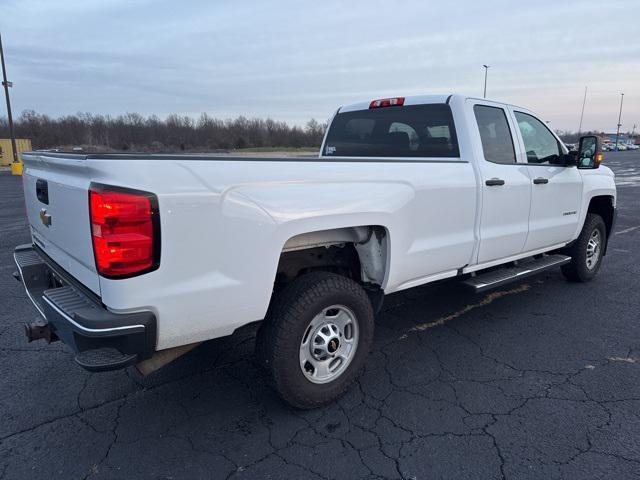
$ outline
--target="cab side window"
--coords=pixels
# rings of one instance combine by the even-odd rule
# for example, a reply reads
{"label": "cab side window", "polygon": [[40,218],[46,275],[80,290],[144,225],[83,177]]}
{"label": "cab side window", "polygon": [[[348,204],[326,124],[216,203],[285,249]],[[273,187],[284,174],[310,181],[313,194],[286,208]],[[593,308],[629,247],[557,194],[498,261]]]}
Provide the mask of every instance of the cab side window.
{"label": "cab side window", "polygon": [[561,152],[559,144],[555,137],[545,125],[538,119],[530,115],[520,112],[515,112],[515,116],[523,139],[528,163],[539,164],[558,164],[561,157]]}
{"label": "cab side window", "polygon": [[516,160],[513,141],[511,133],[504,110],[501,108],[482,105],[474,105],[474,111],[480,134],[485,159],[490,162],[504,164],[515,164]]}

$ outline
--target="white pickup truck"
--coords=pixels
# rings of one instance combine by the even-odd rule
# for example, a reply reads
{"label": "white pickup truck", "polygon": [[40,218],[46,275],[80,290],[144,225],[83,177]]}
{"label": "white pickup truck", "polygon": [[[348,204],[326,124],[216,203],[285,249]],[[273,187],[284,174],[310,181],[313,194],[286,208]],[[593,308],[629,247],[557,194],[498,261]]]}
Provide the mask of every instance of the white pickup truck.
{"label": "white pickup truck", "polygon": [[435,95],[381,99],[340,107],[332,119],[318,157],[253,158],[201,155],[24,153],[24,194],[33,243],[15,248],[16,274],[44,319],[26,326],[29,339],[62,340],[76,352],[76,362],[90,370],[109,370],[135,364],[148,373],[202,341],[231,334],[240,327],[261,320],[256,350],[283,399],[298,408],[311,408],[333,400],[345,390],[362,369],[373,339],[374,315],[386,294],[455,276],[477,292],[559,265],[568,280],[587,282],[598,273],[615,220],[616,192],[612,170],[599,165],[602,158],[597,137],[582,137],[578,152],[569,152],[556,135],[533,112],[512,105],[458,95]]}

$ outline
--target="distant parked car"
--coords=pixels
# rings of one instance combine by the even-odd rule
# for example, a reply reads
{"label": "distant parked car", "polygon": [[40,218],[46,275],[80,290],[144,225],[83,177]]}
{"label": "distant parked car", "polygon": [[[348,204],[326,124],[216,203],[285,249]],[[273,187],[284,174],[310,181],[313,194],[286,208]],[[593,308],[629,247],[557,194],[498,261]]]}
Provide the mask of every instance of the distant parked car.
{"label": "distant parked car", "polygon": [[625,151],[627,150],[627,146],[624,144],[618,144],[617,149],[619,151]]}

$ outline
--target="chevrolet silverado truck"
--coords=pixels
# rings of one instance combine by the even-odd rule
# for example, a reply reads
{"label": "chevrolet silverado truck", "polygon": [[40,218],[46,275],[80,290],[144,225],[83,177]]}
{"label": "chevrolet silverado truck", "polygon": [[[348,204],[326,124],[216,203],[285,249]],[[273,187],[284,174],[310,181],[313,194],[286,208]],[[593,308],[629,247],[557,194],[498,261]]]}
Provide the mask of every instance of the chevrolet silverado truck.
{"label": "chevrolet silverado truck", "polygon": [[255,351],[284,401],[298,408],[312,408],[334,400],[347,389],[362,369],[374,337],[374,317],[385,295],[454,276],[477,293],[558,266],[569,281],[589,282],[600,268],[615,219],[616,191],[613,172],[603,165],[598,137],[582,136],[578,151],[570,152],[539,117],[523,107],[459,95],[434,95],[379,99],[341,107],[334,114],[317,157],[250,158],[194,154],[93,154],[32,152],[24,155],[23,185],[32,243],[15,248],[16,274],[42,318],[25,327],[29,339],[63,340],[76,354],[75,362],[94,372],[136,365],[147,374],[203,341],[229,335],[241,327],[260,321]]}

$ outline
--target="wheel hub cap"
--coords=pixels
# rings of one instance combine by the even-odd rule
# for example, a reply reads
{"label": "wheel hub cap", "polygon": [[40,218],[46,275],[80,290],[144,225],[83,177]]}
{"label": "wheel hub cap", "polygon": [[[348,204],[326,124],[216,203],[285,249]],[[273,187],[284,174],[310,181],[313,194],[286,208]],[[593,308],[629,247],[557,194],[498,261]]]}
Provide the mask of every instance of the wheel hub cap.
{"label": "wheel hub cap", "polygon": [[597,264],[600,256],[601,244],[601,238],[600,231],[596,229],[592,233],[590,237],[587,245],[586,254],[586,265],[589,270],[593,269]]}
{"label": "wheel hub cap", "polygon": [[317,328],[313,335],[312,341],[310,347],[313,357],[317,360],[325,360],[332,355],[338,350],[340,343],[339,337],[340,333],[339,328],[334,323],[330,323],[324,324]]}
{"label": "wheel hub cap", "polygon": [[302,371],[307,379],[314,383],[326,383],[334,380],[345,371],[353,358],[357,347],[359,331],[355,314],[348,307],[341,305],[334,305],[325,309],[314,317],[306,329],[300,344],[300,364]]}

